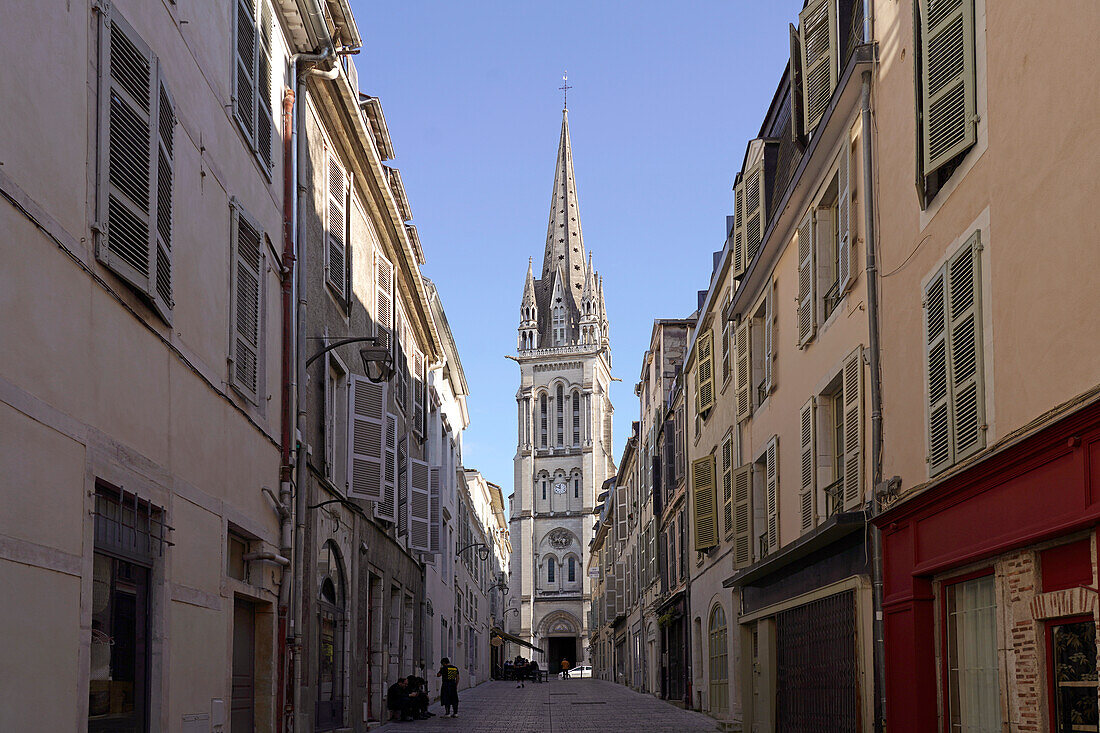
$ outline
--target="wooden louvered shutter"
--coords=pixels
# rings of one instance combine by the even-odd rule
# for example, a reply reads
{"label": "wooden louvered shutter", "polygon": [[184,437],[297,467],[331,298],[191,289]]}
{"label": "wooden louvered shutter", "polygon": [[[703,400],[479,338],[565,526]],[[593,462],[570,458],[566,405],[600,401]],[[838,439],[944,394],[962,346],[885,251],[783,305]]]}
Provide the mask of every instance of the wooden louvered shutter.
{"label": "wooden louvered shutter", "polygon": [[775,299],[773,289],[770,282],[765,297],[765,309],[763,345],[764,395],[771,394],[775,384],[774,371],[774,359],[776,354],[775,343]]}
{"label": "wooden louvered shutter", "polygon": [[173,101],[164,78],[163,72],[158,62],[158,92],[157,123],[155,131],[156,144],[153,163],[156,183],[155,208],[156,218],[151,251],[155,257],[153,288],[150,294],[154,308],[165,321],[170,321],[170,312],[174,305],[172,294],[172,266],[171,261],[173,206],[172,196],[173,186],[174,130],[176,121]]}
{"label": "wooden louvered shutter", "polygon": [[924,296],[926,351],[927,417],[928,433],[928,461],[930,474],[934,474],[952,463],[948,385],[948,369],[946,267],[943,267],[932,279],[926,287]]}
{"label": "wooden louvered shutter", "polygon": [[713,341],[712,332],[708,330],[698,338],[696,349],[696,385],[697,411],[701,414],[713,407],[715,399],[713,373]]}
{"label": "wooden louvered shutter", "polygon": [[815,254],[815,218],[813,209],[809,209],[805,215],[798,229],[798,309],[797,313],[798,329],[798,345],[801,349],[816,333],[816,312],[815,293],[816,289]]}
{"label": "wooden louvered shutter", "polygon": [[839,56],[836,0],[811,0],[799,15],[801,48],[802,94],[804,110],[804,128],[808,133],[814,129],[827,109],[838,80],[839,66]]}
{"label": "wooden louvered shutter", "polygon": [[980,298],[980,232],[975,232],[964,248],[947,263],[947,280],[949,311],[949,359],[951,382],[951,420],[954,460],[959,462],[985,446],[983,370],[981,349],[982,341]]}
{"label": "wooden louvered shutter", "polygon": [[789,77],[790,99],[790,139],[797,144],[801,145],[806,131],[804,115],[803,78],[801,59],[801,41],[797,26],[789,23],[790,55]]}
{"label": "wooden louvered shutter", "polygon": [[737,327],[735,335],[736,357],[735,369],[736,375],[736,421],[740,422],[750,416],[752,412],[751,358],[750,345],[749,322],[747,318]]}
{"label": "wooden louvered shutter", "polygon": [[425,552],[430,551],[431,519],[430,468],[426,462],[415,459],[409,459],[408,480],[409,484],[408,505],[409,547],[414,550]]}
{"label": "wooden louvered shutter", "polygon": [[722,362],[722,384],[728,381],[732,373],[732,354],[731,356],[732,325],[730,321],[723,319],[721,332]]}
{"label": "wooden louvered shutter", "polygon": [[733,514],[734,518],[733,527],[733,560],[735,568],[746,567],[752,563],[751,526],[752,464],[750,463],[736,469],[733,473]]}
{"label": "wooden louvered shutter", "polygon": [[250,144],[254,143],[256,101],[255,97],[256,77],[256,64],[258,40],[256,36],[256,25],[252,0],[237,0],[234,4],[235,12],[234,24],[235,36],[235,45],[234,49],[235,67],[233,97],[234,115]]}
{"label": "wooden louvered shutter", "polygon": [[430,494],[429,531],[429,552],[438,555],[441,551],[440,539],[442,531],[441,490],[441,467],[431,467],[429,479]]}
{"label": "wooden louvered shutter", "polygon": [[924,175],[928,176],[976,142],[976,103],[974,5],[973,0],[920,0],[921,39],[921,127]]}
{"label": "wooden louvered shutter", "polygon": [[233,264],[232,281],[232,302],[231,381],[232,385],[255,402],[258,397],[260,314],[260,293],[263,257],[263,234],[258,224],[233,199],[231,203]]}
{"label": "wooden louvered shutter", "polygon": [[721,446],[722,492],[722,530],[724,535],[729,535],[733,530],[733,440],[732,435],[727,435]]}
{"label": "wooden louvered shutter", "polygon": [[692,461],[692,481],[693,507],[695,518],[695,549],[699,551],[718,545],[718,535],[715,493],[715,455],[708,455]]}
{"label": "wooden louvered shutter", "polygon": [[744,273],[748,264],[745,256],[744,239],[744,185],[743,178],[736,183],[734,190],[734,221],[733,244],[733,266],[731,278],[739,279]]}
{"label": "wooden louvered shutter", "polygon": [[372,501],[380,501],[384,498],[383,486],[385,475],[384,461],[385,457],[384,444],[386,385],[373,383],[363,377],[351,374],[349,388],[349,412],[350,422],[348,456],[348,477],[349,495],[355,498]]}
{"label": "wooden louvered shutter", "polygon": [[628,512],[629,508],[628,489],[625,484],[619,484],[616,488],[616,539],[621,541],[626,539],[629,530],[628,521]]}
{"label": "wooden louvered shutter", "polygon": [[764,179],[763,158],[746,173],[744,180],[744,253],[746,270],[751,264],[760,249],[765,228],[764,193]]}
{"label": "wooden louvered shutter", "polygon": [[648,533],[649,549],[648,557],[649,561],[649,585],[658,579],[657,542],[657,535],[656,526],[651,523]]}
{"label": "wooden louvered shutter", "polygon": [[327,211],[326,234],[327,240],[325,273],[326,281],[341,298],[346,298],[347,197],[347,178],[341,165],[335,156],[330,153],[328,157],[327,170]]}
{"label": "wooden louvered shutter", "polygon": [[414,349],[414,374],[413,378],[414,418],[413,423],[415,432],[422,438],[426,435],[425,426],[426,413],[425,406],[426,395],[425,370],[425,357],[418,349]]}
{"label": "wooden louvered shutter", "polygon": [[625,592],[626,590],[626,566],[624,562],[620,561],[615,563],[615,589],[614,593],[615,599],[615,606],[614,613],[610,614],[613,617],[621,615],[625,612],[626,602]]}
{"label": "wooden louvered shutter", "polygon": [[256,124],[255,140],[256,144],[256,154],[267,171],[271,170],[274,162],[273,151],[274,123],[272,101],[272,53],[273,19],[271,7],[267,0],[260,0],[260,21],[258,29],[259,41],[256,45],[256,112],[255,116]]}
{"label": "wooden louvered shutter", "polygon": [[850,206],[851,196],[850,144],[845,134],[840,154],[838,165],[838,192],[837,196],[838,236],[838,271],[837,275],[838,285],[837,299],[845,293],[851,284],[852,276],[853,238],[851,234]]}
{"label": "wooden louvered shutter", "polygon": [[[382,498],[374,504],[376,517],[391,522],[395,522],[397,518],[397,484],[397,430],[396,417],[391,413],[386,412],[384,424],[385,430],[383,447]],[[387,389],[386,405],[389,402]]]}
{"label": "wooden louvered shutter", "polygon": [[815,401],[812,396],[800,411],[800,495],[801,531],[805,532],[813,528],[816,523],[816,465],[815,442]]}
{"label": "wooden louvered shutter", "polygon": [[766,500],[767,542],[769,553],[777,548],[779,540],[778,533],[778,503],[779,499],[778,452],[778,438],[773,437],[766,449],[766,467],[765,484]]}
{"label": "wooden louvered shutter", "polygon": [[863,369],[862,348],[858,347],[846,360],[843,369],[843,406],[844,452],[844,507],[846,511],[858,510],[862,502],[863,451],[862,446],[863,417],[862,400],[862,375]]}
{"label": "wooden louvered shutter", "polygon": [[380,253],[375,254],[375,291],[376,295],[375,304],[375,334],[379,341],[378,345],[383,347],[392,349],[393,343],[392,333],[393,325],[393,269],[391,263]]}

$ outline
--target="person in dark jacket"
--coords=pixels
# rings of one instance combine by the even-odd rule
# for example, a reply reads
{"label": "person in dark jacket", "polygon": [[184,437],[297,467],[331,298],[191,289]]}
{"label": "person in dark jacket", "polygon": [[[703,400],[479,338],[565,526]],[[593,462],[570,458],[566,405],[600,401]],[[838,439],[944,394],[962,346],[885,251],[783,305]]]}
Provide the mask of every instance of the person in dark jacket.
{"label": "person in dark jacket", "polygon": [[444,708],[444,718],[449,715],[453,718],[457,717],[459,701],[458,697],[457,686],[459,679],[459,669],[451,664],[445,656],[441,661],[441,666],[436,676],[441,678],[441,686],[440,701]]}
{"label": "person in dark jacket", "polygon": [[402,677],[394,684],[390,686],[387,692],[387,706],[390,711],[396,713],[400,713],[400,721],[408,721],[413,719],[412,714],[413,701],[409,689],[407,678]]}
{"label": "person in dark jacket", "polygon": [[435,715],[432,713],[428,712],[429,696],[427,680],[418,676],[412,675],[407,678],[413,717],[420,719],[426,719]]}
{"label": "person in dark jacket", "polygon": [[540,682],[540,668],[536,660],[532,659],[527,666],[527,674],[530,679],[535,682]]}

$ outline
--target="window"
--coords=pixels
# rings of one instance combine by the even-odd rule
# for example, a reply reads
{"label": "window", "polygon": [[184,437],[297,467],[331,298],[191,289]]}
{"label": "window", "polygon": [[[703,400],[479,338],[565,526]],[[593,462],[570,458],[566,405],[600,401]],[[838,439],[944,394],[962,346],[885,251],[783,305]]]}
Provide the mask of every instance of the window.
{"label": "window", "polygon": [[542,495],[542,499],[545,500],[547,499],[547,482],[545,478],[541,480]]}
{"label": "window", "polygon": [[927,285],[924,294],[926,337],[926,381],[928,392],[927,410],[929,471],[933,475],[981,450],[985,444],[985,430],[982,337],[980,254],[981,250],[980,231],[976,231],[962,248],[948,259]]}
{"label": "window", "polygon": [[722,380],[724,385],[728,382],[732,374],[731,350],[732,328],[732,323],[727,320],[723,322],[722,329]]}
{"label": "window", "polygon": [[565,344],[566,337],[565,332],[565,306],[558,305],[553,308],[552,317],[552,326],[554,335],[555,345],[560,346]]}
{"label": "window", "polygon": [[231,384],[244,396],[254,403],[258,403],[260,368],[260,336],[263,326],[261,295],[264,268],[263,229],[233,198],[230,203],[231,207],[232,287],[231,310],[232,339],[230,346],[230,370]]}
{"label": "window", "polygon": [[710,713],[725,713],[728,709],[729,704],[727,627],[724,611],[720,605],[716,605],[710,614],[709,629],[709,669]]}
{"label": "window", "polygon": [[548,437],[547,432],[548,428],[547,421],[547,397],[545,393],[540,395],[540,444],[542,448],[546,448]]}
{"label": "window", "polygon": [[769,285],[764,298],[748,322],[748,331],[745,338],[750,353],[744,358],[750,367],[749,373],[752,377],[750,384],[751,394],[746,395],[746,400],[752,408],[759,407],[769,396],[774,386],[774,358],[775,354],[774,343],[774,302],[773,289]]}
{"label": "window", "polygon": [[571,399],[572,407],[572,438],[574,447],[578,447],[580,444],[581,431],[580,408],[580,394],[578,390],[573,390]]}
{"label": "window", "polygon": [[146,731],[146,699],[148,687],[149,645],[148,614],[149,568],[96,551],[93,556],[93,597],[91,641],[88,722],[89,730],[107,729],[111,730]]}
{"label": "window", "polygon": [[574,477],[574,498],[579,498],[580,482],[580,477]]}
{"label": "window", "polygon": [[556,398],[555,403],[556,411],[556,445],[561,448],[564,444],[564,391],[562,386],[558,385],[556,392]]}
{"label": "window", "polygon": [[1096,652],[1096,627],[1091,616],[1078,619],[1062,619],[1055,623],[1048,624],[1047,645],[1048,666],[1053,694],[1051,716],[1053,733],[1071,733],[1075,731],[1096,729],[1100,720],[1097,697]]}
{"label": "window", "polygon": [[553,557],[549,557],[547,560],[547,579],[548,583],[555,583],[555,561]]}
{"label": "window", "polygon": [[234,33],[235,65],[233,80],[233,102],[234,116],[254,154],[263,166],[264,173],[269,175],[273,164],[273,144],[274,126],[271,100],[272,76],[271,60],[273,25],[272,12],[267,0],[236,0]]}
{"label": "window", "polygon": [[96,217],[99,236],[96,251],[100,261],[149,300],[156,313],[169,324],[172,310],[172,197],[173,181],[174,105],[158,58],[114,7],[100,13],[100,87],[98,97],[98,132],[99,162]]}
{"label": "window", "polygon": [[567,575],[568,582],[572,583],[576,581],[576,561],[574,557],[569,557],[568,559],[567,566],[568,570]]}
{"label": "window", "polygon": [[994,575],[945,585],[942,610],[945,624],[944,649],[945,708],[949,733],[997,733],[1001,731],[998,647],[996,621],[997,612]]}
{"label": "window", "polygon": [[347,382],[347,371],[337,357],[331,352],[326,355],[327,367],[324,389],[324,415],[325,477],[340,489],[344,489],[347,480],[346,473],[346,454],[348,430],[347,409],[348,405]]}

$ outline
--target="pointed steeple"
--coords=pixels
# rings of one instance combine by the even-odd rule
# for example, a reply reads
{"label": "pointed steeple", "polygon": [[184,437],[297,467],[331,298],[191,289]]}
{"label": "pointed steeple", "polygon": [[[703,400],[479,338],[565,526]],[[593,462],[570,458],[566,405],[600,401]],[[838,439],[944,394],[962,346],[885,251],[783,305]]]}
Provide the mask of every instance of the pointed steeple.
{"label": "pointed steeple", "polygon": [[[536,305],[535,285],[533,276],[532,265],[532,258],[529,258],[529,262],[521,305],[523,309],[529,308],[534,309]],[[535,317],[528,319],[525,312],[523,320],[535,320]]]}
{"label": "pointed steeple", "polygon": [[556,267],[561,267],[569,292],[574,300],[579,297],[584,286],[585,272],[585,254],[574,174],[568,123],[568,111],[563,109],[562,125],[555,171],[554,183],[541,278],[546,280]]}

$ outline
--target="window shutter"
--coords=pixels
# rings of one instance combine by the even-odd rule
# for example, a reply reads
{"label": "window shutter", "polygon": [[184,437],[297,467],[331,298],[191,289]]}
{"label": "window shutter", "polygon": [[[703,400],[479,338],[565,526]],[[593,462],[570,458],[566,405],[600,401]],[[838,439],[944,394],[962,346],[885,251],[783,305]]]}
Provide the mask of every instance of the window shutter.
{"label": "window shutter", "polygon": [[764,353],[763,357],[764,371],[764,388],[765,394],[770,394],[774,385],[774,377],[775,337],[774,333],[775,329],[775,299],[773,290],[770,282],[765,298],[764,339]]}
{"label": "window shutter", "polygon": [[[397,432],[396,417],[391,413],[387,412],[385,416],[385,431],[383,449],[383,464],[382,499],[375,504],[375,516],[388,522],[396,522],[397,516],[396,476],[397,472]],[[385,404],[389,402],[387,389],[387,395]]]}
{"label": "window shutter", "polygon": [[616,578],[612,577],[605,579],[604,593],[605,607],[605,616],[609,619],[613,619],[617,614],[617,601]]}
{"label": "window shutter", "polygon": [[730,277],[737,279],[741,278],[748,265],[745,257],[744,240],[744,184],[743,178],[736,183],[734,190],[734,221],[733,244],[733,270]]}
{"label": "window shutter", "polygon": [[663,430],[664,434],[663,452],[664,472],[664,487],[666,495],[669,496],[675,491],[676,475],[675,465],[676,455],[676,438],[675,421],[670,419],[665,421]]}
{"label": "window shutter", "polygon": [[424,552],[430,552],[431,518],[430,469],[426,462],[410,458],[408,475],[409,485],[409,508],[408,512],[409,534],[409,548]]}
{"label": "window shutter", "polygon": [[425,435],[425,419],[426,413],[425,409],[426,387],[424,376],[425,366],[425,359],[423,353],[414,349],[414,429],[422,439]]}
{"label": "window shutter", "polygon": [[731,322],[727,320],[723,320],[722,329],[722,379],[723,385],[729,379],[732,373],[731,354],[731,331],[732,329]]}
{"label": "window shutter", "polygon": [[628,490],[626,484],[619,484],[616,488],[616,539],[622,541],[626,539],[629,530],[628,523]]}
{"label": "window shutter", "polygon": [[[406,448],[399,447],[397,458],[397,484],[396,489],[397,533],[399,537],[409,533],[409,491],[411,479],[411,469]],[[402,466],[404,466],[404,478],[402,481]]]}
{"label": "window shutter", "polygon": [[928,460],[931,475],[951,464],[952,455],[950,429],[948,383],[946,304],[946,266],[933,277],[924,294],[926,342],[926,376],[928,395],[927,412],[928,438]]}
{"label": "window shutter", "polygon": [[801,60],[801,41],[797,26],[789,23],[790,53],[789,82],[790,94],[790,137],[794,143],[801,144],[805,135],[804,116],[803,79]]}
{"label": "window shutter", "polygon": [[800,414],[800,452],[801,466],[800,489],[801,531],[805,532],[812,529],[816,523],[816,466],[815,443],[815,400],[812,396],[802,408]]}
{"label": "window shutter", "polygon": [[255,70],[257,51],[256,25],[252,0],[236,0],[235,5],[235,68],[233,96],[234,115],[250,144],[254,141],[255,89]]}
{"label": "window shutter", "polygon": [[348,477],[349,495],[355,498],[372,501],[381,501],[384,497],[383,485],[385,477],[384,456],[384,444],[386,385],[374,383],[353,373],[350,377],[349,394],[351,427],[349,431],[348,464]]}
{"label": "window shutter", "polygon": [[752,412],[751,387],[751,361],[748,319],[746,319],[737,327],[735,336],[736,354],[736,421],[740,422],[750,416]]}
{"label": "window shutter", "polygon": [[265,0],[260,0],[259,42],[257,46],[256,65],[256,112],[255,116],[256,124],[255,138],[257,155],[267,171],[273,168],[273,145],[274,125],[272,101],[272,55],[273,18],[270,4]]}
{"label": "window shutter", "polygon": [[341,165],[335,156],[330,153],[328,160],[327,196],[328,202],[326,264],[326,281],[341,298],[346,298],[346,270],[347,218],[346,210],[347,198],[347,178]]}
{"label": "window shutter", "polygon": [[626,597],[625,598],[626,584],[626,565],[621,561],[615,563],[615,606],[614,613],[609,615],[613,617],[621,615],[625,613]]}
{"label": "window shutter", "polygon": [[766,499],[767,521],[767,541],[769,552],[778,547],[778,473],[777,450],[778,438],[773,437],[766,448]]}
{"label": "window shutter", "polygon": [[715,455],[707,455],[692,462],[692,479],[693,505],[695,516],[695,547],[697,551],[709,548],[718,544],[715,493]]}
{"label": "window shutter", "polygon": [[750,565],[752,561],[751,526],[752,463],[736,468],[733,474],[734,533],[733,538],[733,557],[734,567],[738,568]]}
{"label": "window shutter", "polygon": [[765,227],[764,198],[764,182],[763,157],[745,176],[744,183],[744,263],[746,269],[750,266],[760,247]]}
{"label": "window shutter", "polygon": [[392,337],[393,321],[393,269],[389,261],[380,253],[376,253],[375,268],[376,272],[375,333],[379,340],[379,346],[392,349],[393,341]]}
{"label": "window shutter", "polygon": [[712,332],[708,330],[698,338],[696,349],[696,384],[697,410],[701,415],[714,406],[713,354]]}
{"label": "window shutter", "polygon": [[233,293],[232,307],[231,380],[234,387],[253,400],[258,399],[258,375],[259,353],[258,349],[261,319],[260,304],[260,293],[263,257],[263,233],[257,222],[244,212],[235,199],[231,202],[233,241]]}
{"label": "window shutter", "polygon": [[976,99],[974,9],[973,0],[920,0],[921,39],[921,126],[924,176],[928,176],[976,142]]}
{"label": "window shutter", "polygon": [[729,535],[733,530],[733,440],[732,435],[727,435],[721,446],[722,490],[722,530],[724,535]]}
{"label": "window shutter", "polygon": [[814,129],[828,107],[834,89],[838,81],[839,63],[837,32],[836,2],[832,0],[812,0],[800,13],[801,66],[803,81],[804,128],[808,133]]}
{"label": "window shutter", "polygon": [[155,256],[155,274],[151,296],[153,305],[161,317],[167,322],[174,304],[172,296],[172,276],[171,257],[173,212],[172,207],[174,139],[175,116],[174,104],[163,75],[163,69],[158,72],[158,99],[156,135],[157,144],[154,153],[153,168],[156,186],[156,219],[151,251]]}
{"label": "window shutter", "polygon": [[814,212],[811,208],[806,214],[798,230],[798,253],[799,257],[798,276],[798,345],[801,349],[814,335],[816,328],[815,297],[816,283],[814,264]]}
{"label": "window shutter", "polygon": [[850,145],[846,135],[839,158],[838,175],[838,205],[837,209],[838,221],[838,298],[845,293],[851,284],[852,272],[853,243],[851,235],[850,206],[851,196]]}
{"label": "window shutter", "polygon": [[951,393],[951,425],[953,438],[954,460],[959,461],[982,449],[985,445],[983,372],[981,351],[982,337],[980,306],[980,232],[976,231],[963,249],[949,261],[947,273],[948,286]]}
{"label": "window shutter", "polygon": [[651,584],[657,580],[658,576],[657,547],[657,535],[655,526],[651,524],[648,531],[649,549],[648,557],[649,561],[649,583]]}
{"label": "window shutter", "polygon": [[429,545],[428,552],[438,555],[441,551],[440,538],[442,530],[441,495],[441,467],[431,467],[429,479],[430,494],[429,533]]}
{"label": "window shutter", "polygon": [[843,372],[843,413],[844,441],[844,506],[847,511],[859,510],[863,495],[862,488],[862,437],[863,421],[862,398],[862,348],[858,346],[845,362]]}

